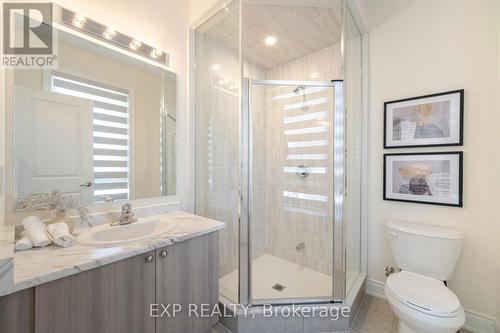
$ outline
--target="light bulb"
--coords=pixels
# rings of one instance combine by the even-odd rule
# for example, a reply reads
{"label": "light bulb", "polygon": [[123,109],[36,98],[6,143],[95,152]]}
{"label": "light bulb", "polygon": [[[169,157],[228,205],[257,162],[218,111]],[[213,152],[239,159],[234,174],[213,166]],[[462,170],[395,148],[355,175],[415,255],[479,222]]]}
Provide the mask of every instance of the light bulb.
{"label": "light bulb", "polygon": [[109,40],[113,39],[116,34],[116,32],[113,28],[109,27],[107,27],[105,31],[103,33],[103,37]]}
{"label": "light bulb", "polygon": [[136,50],[142,46],[142,43],[138,40],[133,40],[129,45],[130,48],[134,50]]}
{"label": "light bulb", "polygon": [[79,28],[82,28],[86,21],[86,17],[81,14],[76,13],[72,21],[73,25]]}
{"label": "light bulb", "polygon": [[150,54],[152,58],[157,59],[161,57],[163,53],[163,51],[159,49],[155,48],[151,53],[152,54]]}

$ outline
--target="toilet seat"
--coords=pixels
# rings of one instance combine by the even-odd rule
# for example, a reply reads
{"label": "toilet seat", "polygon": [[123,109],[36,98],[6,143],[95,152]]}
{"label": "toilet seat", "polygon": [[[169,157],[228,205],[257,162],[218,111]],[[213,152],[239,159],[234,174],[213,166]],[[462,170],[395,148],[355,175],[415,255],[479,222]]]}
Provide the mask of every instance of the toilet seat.
{"label": "toilet seat", "polygon": [[393,274],[388,277],[386,285],[386,291],[397,301],[417,311],[436,317],[454,317],[459,316],[463,311],[460,303],[456,295],[449,289],[445,286],[443,282],[433,278],[407,271],[403,271],[398,273]]}

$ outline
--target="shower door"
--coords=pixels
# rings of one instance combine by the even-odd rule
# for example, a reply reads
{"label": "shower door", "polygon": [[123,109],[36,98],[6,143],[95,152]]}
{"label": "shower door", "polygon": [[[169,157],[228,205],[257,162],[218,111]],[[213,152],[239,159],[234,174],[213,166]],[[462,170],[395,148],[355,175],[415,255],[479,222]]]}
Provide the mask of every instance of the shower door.
{"label": "shower door", "polygon": [[253,304],[276,303],[307,303],[343,300],[345,285],[342,233],[342,210],[344,175],[344,119],[342,82],[255,80],[244,79],[242,87],[242,110],[241,127],[242,141],[240,259],[240,302]]}

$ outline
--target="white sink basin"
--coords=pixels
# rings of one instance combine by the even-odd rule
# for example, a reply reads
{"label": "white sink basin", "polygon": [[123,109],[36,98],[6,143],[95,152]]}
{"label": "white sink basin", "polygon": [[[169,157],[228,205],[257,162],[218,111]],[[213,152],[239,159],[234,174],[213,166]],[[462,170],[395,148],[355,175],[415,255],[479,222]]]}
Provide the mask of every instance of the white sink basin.
{"label": "white sink basin", "polygon": [[149,239],[166,234],[176,228],[176,223],[170,220],[154,218],[156,219],[145,219],[126,225],[111,226],[109,223],[91,228],[87,231],[83,232],[76,237],[77,242],[84,245],[113,246],[125,243]]}

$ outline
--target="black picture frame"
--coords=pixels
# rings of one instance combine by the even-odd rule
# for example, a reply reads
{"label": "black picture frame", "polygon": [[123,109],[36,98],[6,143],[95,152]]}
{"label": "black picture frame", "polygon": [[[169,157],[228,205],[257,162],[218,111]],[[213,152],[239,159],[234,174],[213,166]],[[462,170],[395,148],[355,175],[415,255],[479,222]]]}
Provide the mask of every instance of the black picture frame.
{"label": "black picture frame", "polygon": [[[423,147],[433,147],[456,146],[463,146],[464,140],[464,103],[465,89],[460,89],[458,90],[454,90],[408,98],[388,101],[384,102],[384,149],[414,148]],[[387,141],[387,137],[388,107],[390,104],[394,104],[403,102],[414,101],[421,99],[431,98],[446,95],[451,95],[454,94],[459,94],[460,103],[459,108],[459,141],[451,143],[435,144],[425,144],[403,145],[389,145]]]}
{"label": "black picture frame", "polygon": [[[463,151],[448,151],[446,152],[433,152],[411,153],[392,153],[384,154],[383,169],[383,199],[389,201],[408,202],[413,203],[435,205],[442,206],[459,207],[463,207]],[[431,202],[429,201],[409,200],[391,198],[387,196],[387,158],[391,156],[420,156],[424,155],[456,155],[459,157],[458,164],[458,203]]]}

